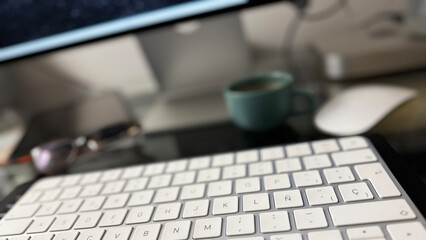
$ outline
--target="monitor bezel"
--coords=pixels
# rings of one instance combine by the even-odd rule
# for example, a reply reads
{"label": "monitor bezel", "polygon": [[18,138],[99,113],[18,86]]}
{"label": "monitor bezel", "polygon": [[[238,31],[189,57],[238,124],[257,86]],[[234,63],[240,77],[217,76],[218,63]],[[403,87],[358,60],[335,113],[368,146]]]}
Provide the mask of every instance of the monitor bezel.
{"label": "monitor bezel", "polygon": [[36,58],[53,52],[60,51],[65,49],[69,49],[86,44],[89,44],[98,41],[114,38],[128,34],[138,33],[156,28],[163,27],[168,25],[191,20],[195,19],[199,19],[212,16],[214,15],[218,15],[247,8],[250,8],[262,5],[278,2],[285,2],[283,1],[291,2],[291,0],[249,0],[247,3],[236,6],[208,12],[200,14],[197,14],[190,16],[174,20],[164,22],[152,25],[131,30],[92,39],[88,40],[84,40],[80,42],[67,45],[66,46],[56,47],[47,50],[43,50],[39,52],[29,54],[5,60],[0,60],[0,66],[16,62],[22,60],[28,60]]}

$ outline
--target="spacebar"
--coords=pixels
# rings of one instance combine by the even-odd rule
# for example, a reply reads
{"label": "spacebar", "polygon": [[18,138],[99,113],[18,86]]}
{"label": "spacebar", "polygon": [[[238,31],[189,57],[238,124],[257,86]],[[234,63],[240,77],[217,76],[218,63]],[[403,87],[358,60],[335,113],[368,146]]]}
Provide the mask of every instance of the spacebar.
{"label": "spacebar", "polygon": [[329,209],[332,220],[335,226],[343,226],[361,224],[373,223],[400,220],[415,219],[416,216],[408,204],[404,199],[397,199],[395,200],[379,201],[363,203],[343,205],[330,207]]}

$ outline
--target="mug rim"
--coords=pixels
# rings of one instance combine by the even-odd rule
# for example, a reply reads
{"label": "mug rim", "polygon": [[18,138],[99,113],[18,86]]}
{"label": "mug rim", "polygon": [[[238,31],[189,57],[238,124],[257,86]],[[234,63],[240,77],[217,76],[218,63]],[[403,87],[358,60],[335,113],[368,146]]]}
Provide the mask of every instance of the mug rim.
{"label": "mug rim", "polygon": [[[277,91],[282,89],[282,88],[292,84],[293,83],[293,79],[292,75],[288,73],[275,71],[275,72],[266,73],[264,74],[260,74],[240,80],[233,83],[229,85],[226,89],[226,94],[231,94],[234,96],[246,97],[250,96],[261,95]],[[234,90],[232,89],[236,87],[244,84],[247,83],[265,80],[276,80],[285,81],[282,86],[279,87],[281,88],[273,89],[264,89],[252,91],[240,91]]]}

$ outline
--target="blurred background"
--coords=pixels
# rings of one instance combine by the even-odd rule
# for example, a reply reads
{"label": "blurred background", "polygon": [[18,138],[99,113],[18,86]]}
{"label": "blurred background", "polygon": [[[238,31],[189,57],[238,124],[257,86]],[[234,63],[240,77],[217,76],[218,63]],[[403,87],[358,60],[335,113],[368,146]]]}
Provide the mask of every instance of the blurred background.
{"label": "blurred background", "polygon": [[[294,4],[284,1],[187,22],[101,40],[32,57],[0,64],[0,164],[0,182],[4,183],[0,189],[0,200],[16,186],[37,176],[29,160],[25,158],[32,147],[55,138],[87,135],[106,126],[131,119],[139,122],[144,130],[141,138],[144,153],[156,161],[266,145],[320,138],[327,136],[313,127],[313,115],[292,118],[278,130],[280,134],[243,132],[232,125],[222,98],[222,90],[224,86],[243,77],[273,70],[291,71],[296,78],[296,85],[317,95],[320,104],[336,95],[344,89],[358,84],[369,83],[390,83],[417,89],[418,97],[391,114],[371,131],[385,136],[395,148],[417,167],[420,175],[425,166],[417,161],[426,154],[425,116],[426,67],[425,40],[418,44],[407,44],[405,40],[385,40],[398,39],[424,38],[425,24],[419,26],[409,22],[417,16],[410,4],[418,1],[394,0],[349,0],[342,3],[338,0],[312,0],[305,10],[312,18],[300,19]],[[200,48],[209,49],[209,55],[193,46],[192,51],[183,43],[189,39],[189,35],[204,25],[222,26],[221,21],[229,26],[234,23],[240,34],[228,40],[225,27],[215,34],[215,39]],[[354,63],[351,68],[340,68],[330,53],[338,53],[348,59],[365,63],[364,59],[375,54],[377,49],[383,52],[398,48],[400,58],[417,59],[412,63],[401,66],[401,59],[392,65],[396,55],[381,55],[362,66]],[[168,55],[159,55],[159,49],[172,43],[188,54],[187,58],[178,58],[183,54],[171,49]],[[224,60],[211,54],[217,47],[228,53]],[[180,35],[157,42],[158,36],[176,33]],[[384,39],[382,43],[364,41],[364,35],[377,39]],[[214,38],[206,33],[196,38]],[[417,46],[414,50],[406,45]],[[193,63],[202,61],[198,66]]]}

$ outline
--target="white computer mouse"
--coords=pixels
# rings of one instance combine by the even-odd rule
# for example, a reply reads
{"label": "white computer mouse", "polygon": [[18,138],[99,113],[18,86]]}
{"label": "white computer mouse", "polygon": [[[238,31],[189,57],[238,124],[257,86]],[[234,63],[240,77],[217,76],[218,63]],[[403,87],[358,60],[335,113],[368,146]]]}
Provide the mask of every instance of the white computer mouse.
{"label": "white computer mouse", "polygon": [[330,100],[322,106],[316,114],[314,121],[317,128],[321,131],[330,135],[343,136],[361,134],[366,132],[376,125],[378,122],[403,103],[416,96],[416,91],[411,89],[397,86],[377,84],[369,84],[360,86],[353,87],[346,90]]}

